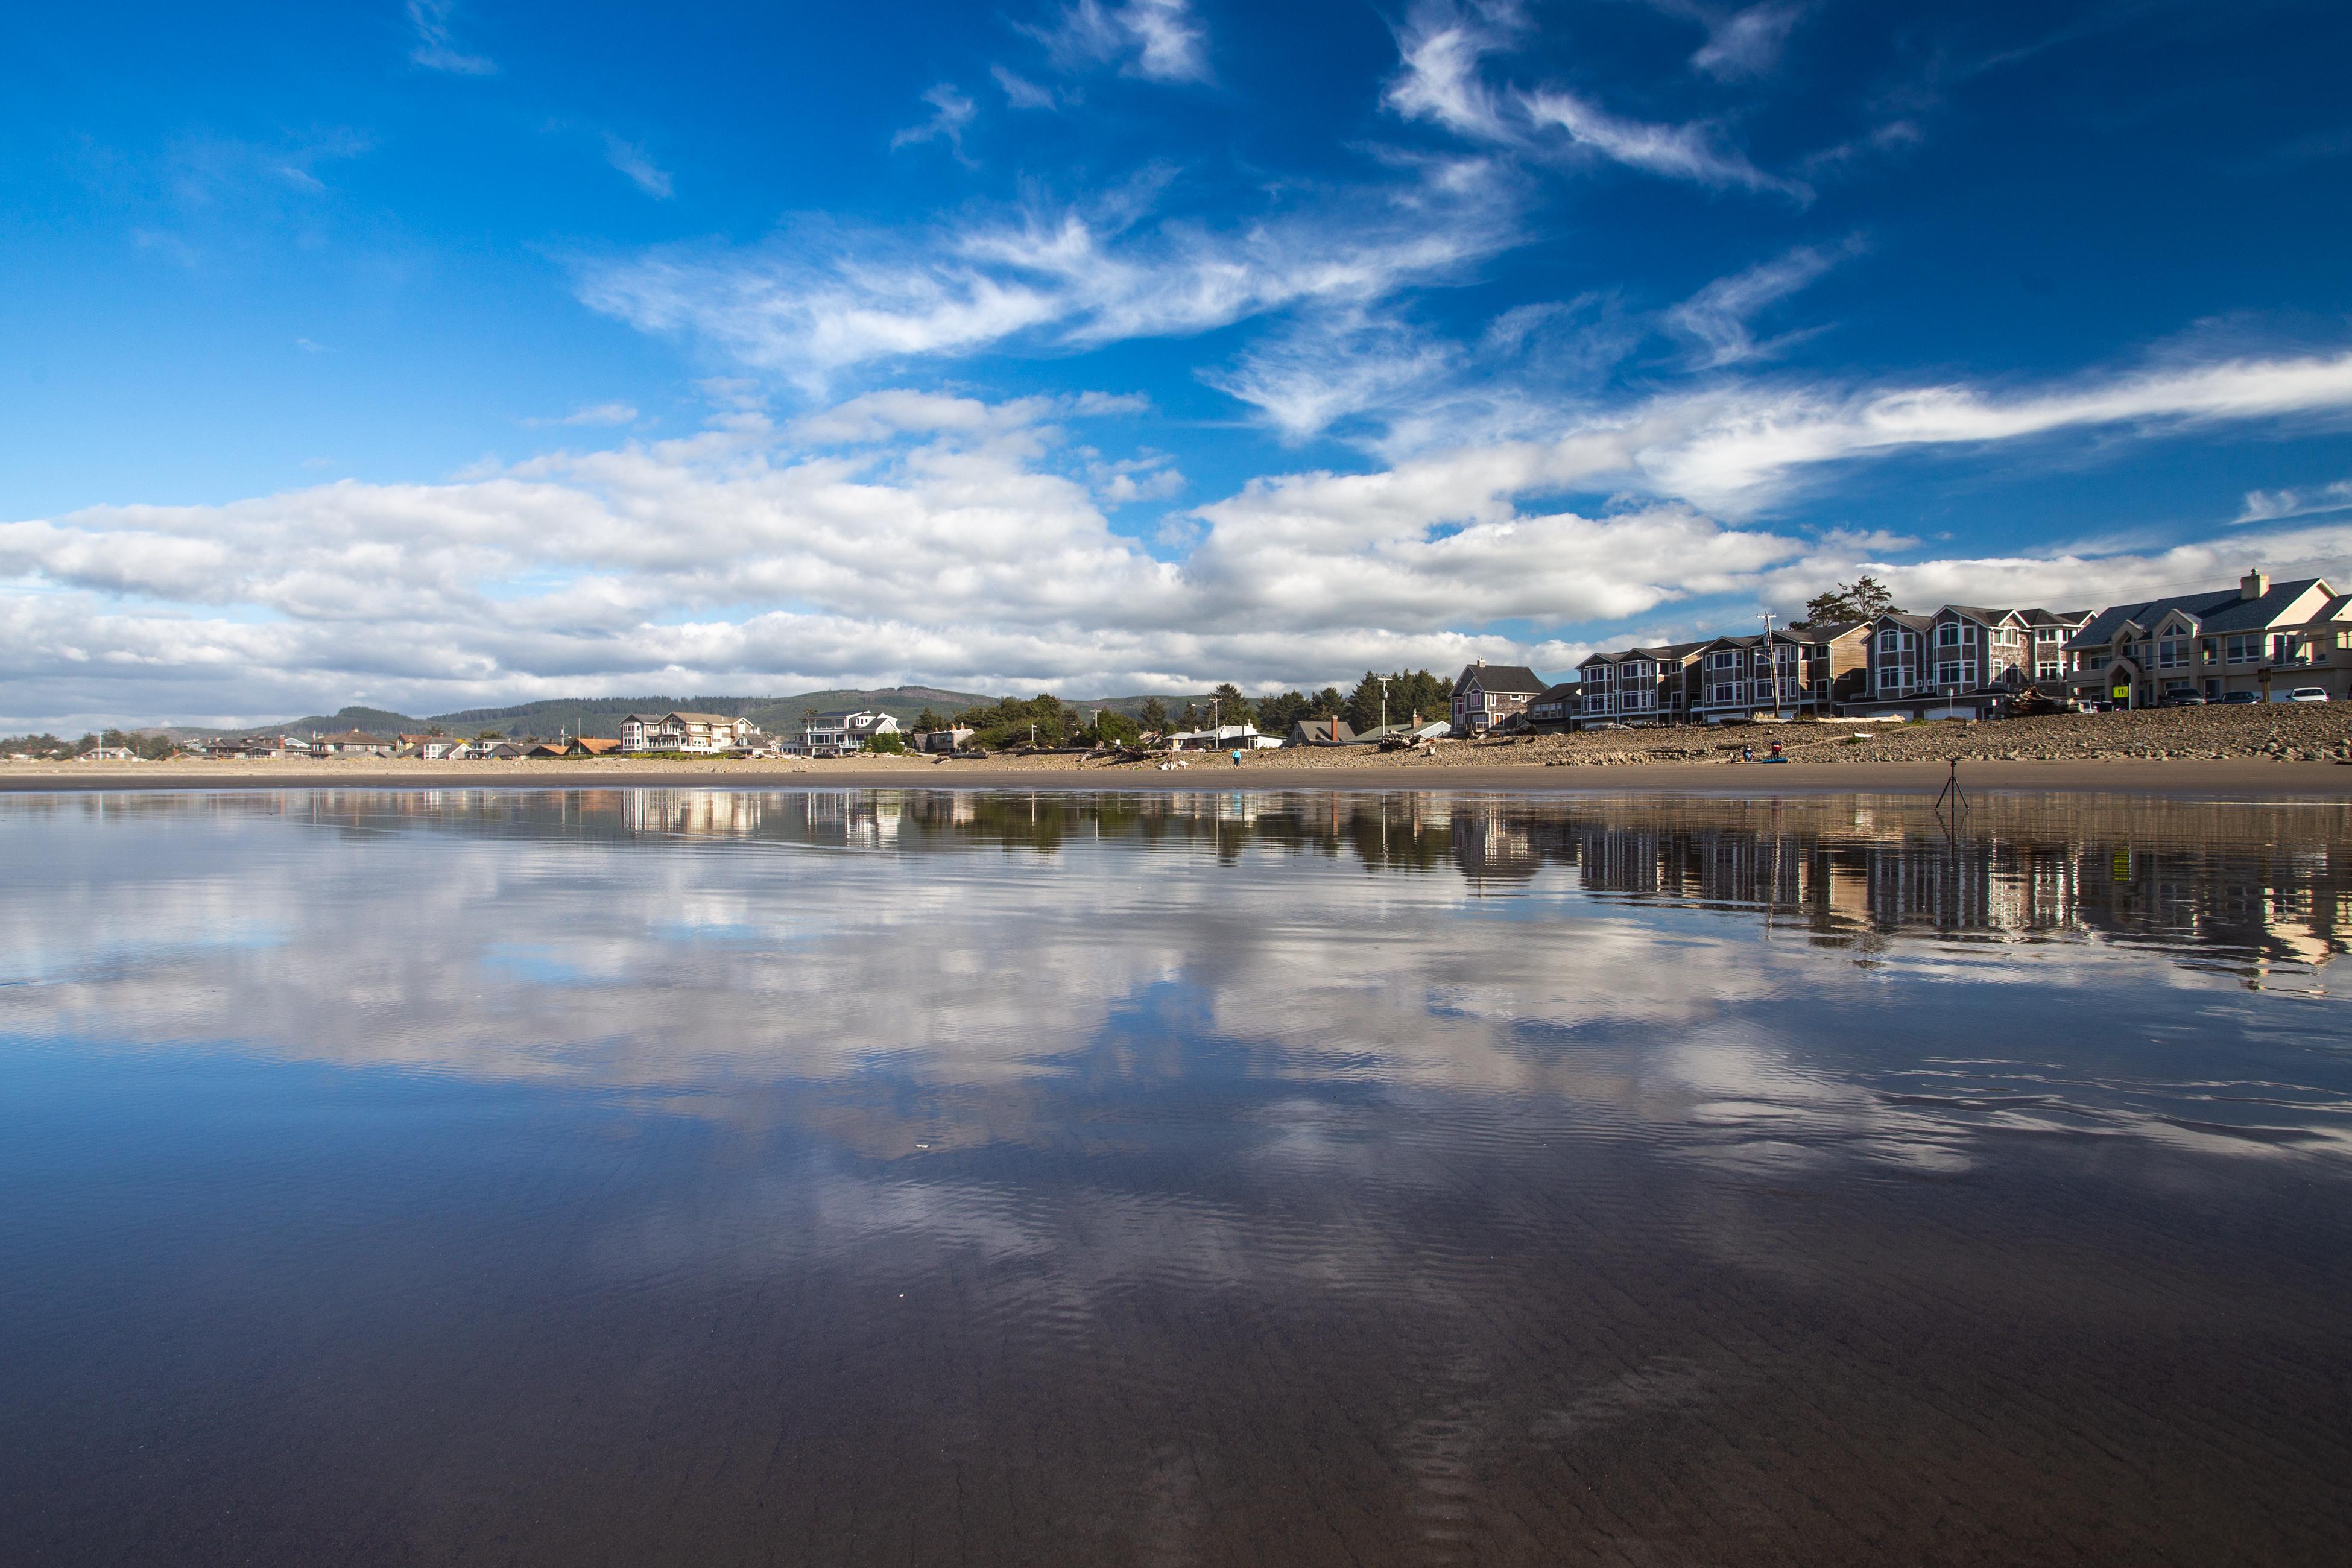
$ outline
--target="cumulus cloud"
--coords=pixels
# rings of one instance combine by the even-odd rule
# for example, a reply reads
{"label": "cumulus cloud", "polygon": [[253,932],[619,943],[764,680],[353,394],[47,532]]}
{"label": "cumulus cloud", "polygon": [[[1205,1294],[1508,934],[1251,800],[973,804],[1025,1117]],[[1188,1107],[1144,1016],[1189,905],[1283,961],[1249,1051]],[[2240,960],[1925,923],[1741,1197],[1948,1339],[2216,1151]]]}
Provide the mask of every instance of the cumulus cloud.
{"label": "cumulus cloud", "polygon": [[[1793,388],[1654,398],[1546,437],[1435,450],[1363,473],[1305,472],[1263,478],[1195,510],[1160,535],[1172,562],[1114,529],[1104,509],[1172,495],[1184,480],[1165,456],[1076,444],[1070,427],[1137,404],[1101,396],[992,401],[908,388],[869,393],[779,429],[747,407],[691,437],[535,458],[432,485],[331,484],[219,506],[113,506],[0,525],[0,650],[16,723],[278,713],[355,698],[425,710],[565,692],[865,685],[914,678],[971,689],[1177,689],[1207,679],[1321,682],[1353,668],[1555,657],[1612,623],[1703,613],[1710,599],[1790,605],[1867,568],[1910,599],[2089,605],[2200,581],[2231,581],[2245,563],[2340,574],[2352,557],[2352,525],[2327,523],[2147,552],[1905,561],[1905,542],[1865,536],[1817,539],[1745,521],[1810,467],[1926,447],[2034,438],[2074,428],[2147,429],[2352,412],[2352,354],[2167,366],[2002,396],[1955,386],[1853,393]],[[1604,488],[1622,498],[1593,513],[1542,499]]]}
{"label": "cumulus cloud", "polygon": [[799,228],[751,250],[672,249],[585,268],[579,289],[585,303],[646,330],[688,334],[747,364],[820,387],[834,372],[876,361],[970,353],[1020,338],[1061,352],[1130,338],[1192,334],[1287,307],[1374,300],[1408,285],[1444,280],[1515,237],[1516,195],[1501,173],[1472,159],[1428,165],[1409,184],[1307,200],[1255,221],[1218,228],[1181,222],[1139,223],[1133,198],[985,216],[914,237]]}
{"label": "cumulus cloud", "polygon": [[643,146],[628,142],[608,132],[604,138],[607,160],[612,167],[628,178],[646,194],[658,199],[669,199],[673,194],[673,180],[671,174],[658,167]]}
{"label": "cumulus cloud", "polygon": [[1048,24],[1022,28],[1045,46],[1053,63],[1065,72],[1114,67],[1122,74],[1161,82],[1209,80],[1208,32],[1191,10],[1190,0],[1130,0],[1125,5],[1105,5],[1098,0],[1076,0]]}
{"label": "cumulus cloud", "polygon": [[407,0],[406,11],[417,40],[410,58],[414,62],[429,69],[460,75],[485,75],[496,73],[497,64],[485,57],[465,53],[454,43],[452,19],[456,0]]}

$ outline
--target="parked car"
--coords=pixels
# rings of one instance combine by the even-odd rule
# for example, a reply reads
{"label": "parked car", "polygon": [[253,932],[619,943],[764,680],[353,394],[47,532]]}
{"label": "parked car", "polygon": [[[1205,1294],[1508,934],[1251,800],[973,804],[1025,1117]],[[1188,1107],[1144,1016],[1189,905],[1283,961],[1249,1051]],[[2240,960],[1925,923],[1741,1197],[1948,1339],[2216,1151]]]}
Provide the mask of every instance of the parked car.
{"label": "parked car", "polygon": [[2305,687],[2293,689],[2286,700],[2292,702],[2326,702],[2329,700],[2328,695],[2324,689],[2315,687]]}
{"label": "parked car", "polygon": [[2250,691],[2233,691],[2225,694],[2219,700],[2221,705],[2257,704],[2261,700],[2257,693]]}
{"label": "parked car", "polygon": [[2198,693],[2168,693],[2162,698],[2159,705],[2168,708],[2206,706],[2206,699]]}

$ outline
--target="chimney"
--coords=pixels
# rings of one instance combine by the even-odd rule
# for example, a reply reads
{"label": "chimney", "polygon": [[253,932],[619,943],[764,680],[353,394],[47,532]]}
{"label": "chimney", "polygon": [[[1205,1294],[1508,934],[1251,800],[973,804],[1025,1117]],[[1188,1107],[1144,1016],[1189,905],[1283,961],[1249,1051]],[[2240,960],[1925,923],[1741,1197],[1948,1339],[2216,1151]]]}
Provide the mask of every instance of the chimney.
{"label": "chimney", "polygon": [[2268,591],[2269,582],[2265,574],[2258,569],[2250,572],[2241,579],[2241,600],[2250,601],[2261,598]]}

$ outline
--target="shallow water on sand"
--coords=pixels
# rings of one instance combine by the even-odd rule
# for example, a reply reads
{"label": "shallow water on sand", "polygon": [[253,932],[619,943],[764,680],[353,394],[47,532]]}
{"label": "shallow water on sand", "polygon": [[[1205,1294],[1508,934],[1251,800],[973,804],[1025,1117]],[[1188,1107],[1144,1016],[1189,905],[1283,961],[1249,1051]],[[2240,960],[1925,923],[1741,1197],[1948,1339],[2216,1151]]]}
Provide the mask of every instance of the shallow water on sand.
{"label": "shallow water on sand", "polygon": [[2352,1498],[2352,811],[2340,805],[2230,805],[2095,797],[1983,801],[1955,821],[1914,800],[1661,801],[1413,795],[447,790],[0,797],[0,1555],[23,1562],[824,1563],[2341,1562]]}

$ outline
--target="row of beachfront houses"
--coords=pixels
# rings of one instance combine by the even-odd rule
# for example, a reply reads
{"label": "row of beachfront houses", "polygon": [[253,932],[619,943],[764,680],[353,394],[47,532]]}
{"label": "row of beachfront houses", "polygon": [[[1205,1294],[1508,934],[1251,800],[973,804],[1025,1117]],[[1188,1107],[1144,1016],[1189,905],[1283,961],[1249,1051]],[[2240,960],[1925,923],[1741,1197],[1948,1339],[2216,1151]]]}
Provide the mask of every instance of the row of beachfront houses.
{"label": "row of beachfront houses", "polygon": [[2141,708],[2193,699],[2210,703],[2352,698],[2352,600],[2318,577],[2275,584],[2257,570],[2232,587],[2108,607],[2095,612],[1949,605],[1927,614],[1889,613],[1869,619],[1595,652],[1583,659],[1575,680],[1547,684],[1524,667],[1472,664],[1454,683],[1454,730],[1468,735],[1521,722],[1538,727],[1713,722],[1777,717],[1989,718],[2009,713],[2028,693],[2085,705]]}
{"label": "row of beachfront houses", "polygon": [[356,730],[327,734],[257,733],[216,738],[192,748],[200,753],[226,758],[373,757],[436,761],[501,761],[550,757],[589,757],[622,754],[746,755],[758,753],[837,756],[862,749],[876,734],[898,731],[897,720],[876,711],[822,714],[804,721],[799,738],[770,737],[741,717],[677,710],[658,714],[630,714],[622,720],[617,738],[566,736],[553,741],[489,737],[471,740],[442,734],[380,734]]}

